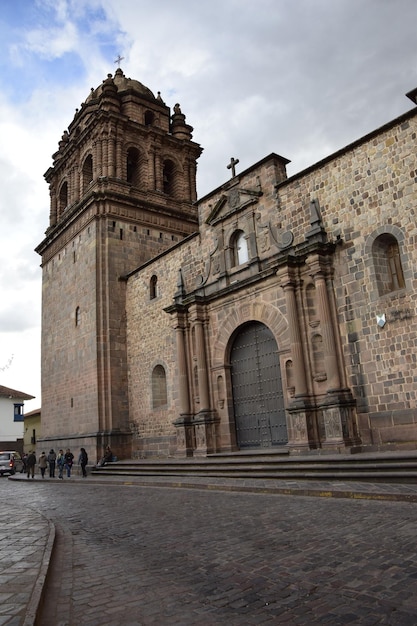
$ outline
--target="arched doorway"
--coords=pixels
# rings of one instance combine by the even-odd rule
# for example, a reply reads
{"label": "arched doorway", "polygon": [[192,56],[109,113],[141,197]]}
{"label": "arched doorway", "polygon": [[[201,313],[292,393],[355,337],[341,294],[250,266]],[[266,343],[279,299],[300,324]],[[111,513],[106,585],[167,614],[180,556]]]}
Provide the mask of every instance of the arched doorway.
{"label": "arched doorway", "polygon": [[286,444],[288,440],[280,365],[277,346],[274,336],[268,327],[258,322],[251,322],[243,326],[235,337],[232,345],[230,358],[234,413],[237,439],[238,448],[266,448]]}

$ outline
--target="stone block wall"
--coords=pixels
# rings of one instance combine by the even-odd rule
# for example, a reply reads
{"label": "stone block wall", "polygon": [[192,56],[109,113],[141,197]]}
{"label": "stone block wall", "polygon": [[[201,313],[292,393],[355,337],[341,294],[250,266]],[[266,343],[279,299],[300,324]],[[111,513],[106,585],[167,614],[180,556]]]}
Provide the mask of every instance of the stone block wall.
{"label": "stone block wall", "polygon": [[[416,250],[417,171],[416,150],[417,116],[413,111],[288,180],[282,160],[275,155],[262,161],[202,199],[199,204],[199,234],[150,262],[129,277],[126,296],[130,426],[134,435],[133,448],[138,455],[175,453],[175,421],[179,417],[178,368],[174,318],[163,310],[173,304],[181,268],[184,292],[200,294],[205,302],[206,351],[209,370],[211,407],[220,420],[217,435],[220,448],[224,450],[233,446],[233,425],[227,369],[227,353],[233,333],[245,321],[258,320],[270,327],[278,343],[284,391],[289,404],[293,392],[292,381],[287,379],[291,361],[286,304],[282,288],[275,274],[267,270],[286,254],[302,249],[313,227],[310,202],[316,200],[320,215],[320,225],[334,249],[331,287],[331,307],[336,326],[335,333],[342,363],[344,383],[354,396],[360,438],[364,446],[416,445],[417,441],[416,410],[415,340],[417,329],[415,312],[416,282],[414,274],[417,258]],[[372,241],[383,232],[394,234],[399,241],[406,286],[402,289],[380,297],[376,288]],[[224,272],[229,246],[228,234],[240,228],[250,234],[248,240],[253,257],[248,265]],[[152,408],[152,369],[159,364],[164,366],[167,377],[167,407]],[[199,413],[198,398],[193,386],[193,353],[191,325],[185,329],[192,414]],[[310,343],[313,333],[309,320],[306,295],[299,303],[303,340]],[[327,389],[319,374],[314,379],[311,361],[306,363],[313,383],[310,391],[317,399]],[[154,274],[158,279],[158,295],[154,300],[149,298],[150,280]],[[386,324],[382,329],[377,323],[378,314],[386,314]],[[304,290],[309,284],[308,266],[303,273]]]}
{"label": "stone block wall", "polygon": [[[417,259],[416,248],[417,172],[416,149],[417,119],[414,111],[329,159],[284,183],[278,190],[280,201],[288,220],[292,222],[296,241],[304,236],[306,207],[310,198],[318,198],[324,226],[332,239],[341,243],[337,248],[334,272],[334,288],[348,384],[356,400],[361,437],[364,444],[378,446],[398,442],[414,445],[417,440],[416,417],[416,397],[417,389],[415,341],[417,331],[415,266]],[[372,247],[373,238],[382,233],[391,233],[398,237],[406,287],[379,297],[376,286]],[[386,324],[382,329],[377,323],[377,315],[385,314]]]}
{"label": "stone block wall", "polygon": [[[96,324],[96,310],[95,291],[96,269],[95,255],[96,237],[94,224],[82,230],[77,236],[43,265],[42,322],[42,353],[44,357],[42,371],[42,436],[47,438],[60,433],[61,437],[67,437],[84,429],[88,432],[97,429],[97,354],[93,330]],[[76,311],[79,307],[79,321],[76,325]]]}

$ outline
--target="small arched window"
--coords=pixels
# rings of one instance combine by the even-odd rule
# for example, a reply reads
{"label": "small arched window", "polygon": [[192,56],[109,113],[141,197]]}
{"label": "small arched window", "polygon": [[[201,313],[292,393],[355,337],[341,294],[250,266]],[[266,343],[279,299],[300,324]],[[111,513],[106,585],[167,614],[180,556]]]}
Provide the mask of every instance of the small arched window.
{"label": "small arched window", "polygon": [[236,266],[241,265],[248,262],[249,258],[249,254],[247,241],[244,231],[239,230],[234,233],[232,240],[232,266]]}
{"label": "small arched window", "polygon": [[167,396],[166,373],[164,368],[162,365],[158,365],[153,369],[152,376],[152,406],[154,409],[167,405]]}
{"label": "small arched window", "polygon": [[166,160],[163,165],[163,192],[168,195],[173,195],[174,189],[174,163],[170,160]]}
{"label": "small arched window", "polygon": [[150,280],[150,298],[151,300],[156,298],[157,296],[157,282],[158,280],[156,275],[153,275]]}
{"label": "small arched window", "polygon": [[88,185],[92,182],[93,178],[93,160],[91,155],[86,157],[83,165],[82,174],[82,181],[83,193],[87,190]]}
{"label": "small arched window", "polygon": [[62,213],[67,208],[68,204],[68,186],[67,182],[64,182],[61,187],[60,189],[59,196],[59,205],[60,213]]}
{"label": "small arched window", "polygon": [[81,322],[81,311],[79,306],[78,306],[75,311],[75,326],[79,326]]}
{"label": "small arched window", "polygon": [[153,112],[148,110],[145,112],[144,119],[145,126],[152,126],[154,122],[155,116]]}
{"label": "small arched window", "polygon": [[225,400],[225,386],[223,376],[219,375],[217,378],[217,391],[219,407],[221,410],[224,406]]}
{"label": "small arched window", "polygon": [[400,251],[397,239],[391,234],[385,233],[377,237],[373,243],[372,248],[372,254],[378,292],[380,296],[395,291],[405,288],[405,282],[400,255]]}
{"label": "small arched window", "polygon": [[139,187],[139,151],[135,148],[129,148],[127,155],[127,182],[134,186]]}
{"label": "small arched window", "polygon": [[285,365],[286,379],[286,383],[288,395],[291,397],[293,397],[295,393],[295,386],[294,371],[293,364],[292,360],[288,360]]}

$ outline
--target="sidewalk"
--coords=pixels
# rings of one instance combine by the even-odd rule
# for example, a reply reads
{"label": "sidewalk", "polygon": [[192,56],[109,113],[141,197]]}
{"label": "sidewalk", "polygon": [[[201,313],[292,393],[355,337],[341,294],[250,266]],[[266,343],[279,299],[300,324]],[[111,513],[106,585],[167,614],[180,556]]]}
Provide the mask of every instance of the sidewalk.
{"label": "sidewalk", "polygon": [[1,585],[0,598],[0,624],[31,626],[35,623],[36,616],[51,557],[55,536],[55,528],[48,520],[39,513],[31,509],[5,508],[0,511],[0,537],[1,545],[0,578]]}
{"label": "sidewalk", "polygon": [[[46,577],[55,539],[55,530],[53,524],[38,512],[29,508],[18,510],[5,510],[0,513],[0,537],[2,541],[2,557],[0,561],[0,580],[2,584],[0,595],[0,625],[21,626],[34,626],[37,612],[42,596],[42,590]],[[25,484],[30,484],[32,489],[39,482],[59,488],[71,488],[71,484],[116,484],[156,488],[160,487],[265,493],[266,494],[295,495],[334,498],[366,499],[417,503],[417,485],[411,484],[353,482],[292,481],[273,479],[262,480],[256,479],[232,479],[193,477],[119,477],[100,475],[89,475],[86,480],[75,474],[69,479],[60,480],[47,478],[43,480],[37,475],[34,480],[28,480],[24,474],[18,474],[8,479]]]}

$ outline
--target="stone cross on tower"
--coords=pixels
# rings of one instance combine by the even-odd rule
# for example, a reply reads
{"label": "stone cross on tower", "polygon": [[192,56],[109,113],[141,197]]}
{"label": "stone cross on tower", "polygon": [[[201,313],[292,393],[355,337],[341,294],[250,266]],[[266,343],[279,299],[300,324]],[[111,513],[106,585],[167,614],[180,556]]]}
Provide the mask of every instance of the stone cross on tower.
{"label": "stone cross on tower", "polygon": [[120,64],[123,59],[124,61],[124,57],[122,57],[121,58],[120,53],[114,62],[115,63],[117,63],[119,68],[120,68]]}
{"label": "stone cross on tower", "polygon": [[236,173],[235,170],[235,166],[239,163],[239,159],[235,159],[232,156],[230,164],[227,165],[227,168],[232,170],[232,178],[235,177]]}

